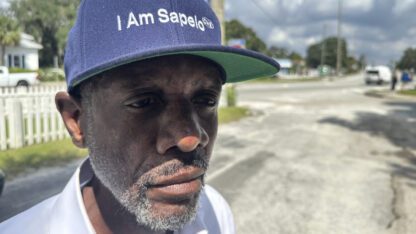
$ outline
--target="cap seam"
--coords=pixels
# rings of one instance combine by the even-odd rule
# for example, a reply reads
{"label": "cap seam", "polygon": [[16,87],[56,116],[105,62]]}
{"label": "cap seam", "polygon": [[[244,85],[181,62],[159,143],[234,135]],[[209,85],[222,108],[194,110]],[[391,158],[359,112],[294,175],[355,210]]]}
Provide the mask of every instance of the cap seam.
{"label": "cap seam", "polygon": [[81,66],[82,64],[81,70],[84,70],[86,66],[85,51],[86,50],[85,47],[85,21],[84,23],[85,17],[85,13],[87,5],[87,0],[84,0],[83,3],[81,14],[81,25],[80,29],[81,39],[80,43],[81,51],[80,50],[81,58]]}
{"label": "cap seam", "polygon": [[[183,37],[181,37],[181,33],[178,31],[182,31],[181,27],[177,26],[179,27],[174,27],[174,30],[176,34],[174,35],[176,35],[176,39],[178,44],[183,44],[184,42]],[[178,0],[173,0],[175,1],[171,1],[171,5],[172,9],[176,12],[178,12],[177,1]]]}

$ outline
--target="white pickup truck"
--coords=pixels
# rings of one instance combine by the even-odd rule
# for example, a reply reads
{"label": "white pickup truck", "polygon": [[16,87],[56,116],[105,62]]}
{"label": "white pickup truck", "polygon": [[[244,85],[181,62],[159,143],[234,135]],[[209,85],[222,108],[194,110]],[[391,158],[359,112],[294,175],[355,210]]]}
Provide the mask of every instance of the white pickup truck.
{"label": "white pickup truck", "polygon": [[26,73],[16,73],[10,74],[8,68],[3,66],[0,66],[0,86],[2,87],[9,86],[7,87],[14,86],[25,86],[34,85],[39,83],[38,79],[38,75],[36,72]]}

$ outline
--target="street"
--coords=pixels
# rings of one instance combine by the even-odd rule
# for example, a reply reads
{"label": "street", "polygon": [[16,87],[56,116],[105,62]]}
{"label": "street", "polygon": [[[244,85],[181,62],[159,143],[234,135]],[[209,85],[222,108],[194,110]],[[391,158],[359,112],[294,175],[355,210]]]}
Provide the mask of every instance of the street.
{"label": "street", "polygon": [[[207,182],[222,193],[232,208],[238,233],[320,234],[324,233],[349,234],[396,234],[416,233],[416,129],[416,102],[406,99],[393,99],[369,97],[363,94],[370,89],[385,89],[389,87],[365,86],[361,75],[357,75],[332,81],[278,84],[250,83],[237,85],[239,104],[251,108],[254,116],[226,125],[221,125],[208,175]],[[50,171],[42,170],[23,178],[19,178],[6,184],[4,193],[0,199],[0,220],[4,219],[59,191],[71,174],[78,162],[74,162],[64,167],[57,167]]]}
{"label": "street", "polygon": [[291,84],[264,84],[239,86],[239,102],[256,110],[257,116],[221,128],[208,182],[221,191],[229,202],[234,213],[238,233],[281,233],[288,234],[319,233],[356,234],[375,233],[416,233],[414,218],[415,214],[416,189],[415,125],[416,103],[410,101],[381,99],[364,96],[364,91],[380,87],[364,87],[361,75],[339,80],[340,81]]}

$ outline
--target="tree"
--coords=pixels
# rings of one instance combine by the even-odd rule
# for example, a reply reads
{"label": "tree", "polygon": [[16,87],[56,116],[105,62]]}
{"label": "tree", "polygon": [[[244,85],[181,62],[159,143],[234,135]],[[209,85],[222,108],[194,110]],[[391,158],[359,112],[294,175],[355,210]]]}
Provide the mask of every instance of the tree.
{"label": "tree", "polygon": [[397,65],[398,68],[403,70],[410,69],[416,70],[416,48],[407,48],[404,52],[400,60]]}
{"label": "tree", "polygon": [[225,25],[226,33],[226,39],[227,41],[234,38],[238,38],[245,39],[246,41],[246,48],[252,50],[259,52],[265,53],[266,51],[266,45],[256,34],[251,28],[247,27],[237,20],[233,19],[234,20],[228,21],[226,23],[226,27]]}
{"label": "tree", "polygon": [[267,54],[268,56],[276,58],[289,58],[289,53],[287,49],[285,48],[281,48],[274,46],[272,46],[268,49]]}
{"label": "tree", "polygon": [[20,31],[16,21],[11,18],[11,17],[6,15],[4,13],[0,14],[0,38],[1,54],[0,65],[5,65],[5,52],[6,46],[13,46],[17,45],[20,41]]}
{"label": "tree", "polygon": [[48,66],[52,65],[55,57],[61,58],[63,56],[67,33],[73,25],[76,15],[76,9],[80,2],[80,0],[11,0],[11,9],[20,23],[23,27],[24,31],[32,35],[42,44],[43,48],[40,52],[40,66]]}
{"label": "tree", "polygon": [[[321,64],[322,48],[323,48],[322,43],[325,43],[325,64],[330,66],[334,69],[336,67],[337,53],[337,37],[328,37],[323,41],[312,45],[308,47],[307,54],[307,59],[306,57],[307,62],[310,67],[317,68]],[[345,39],[341,39],[342,62],[342,67],[345,68],[348,66],[348,58],[347,43]]]}
{"label": "tree", "polygon": [[358,62],[359,69],[364,69],[366,67],[367,63],[365,55],[361,54],[363,55],[360,55]]}
{"label": "tree", "polygon": [[303,58],[299,53],[295,52],[291,52],[289,55],[289,59],[290,59],[295,63],[301,63],[303,60]]}

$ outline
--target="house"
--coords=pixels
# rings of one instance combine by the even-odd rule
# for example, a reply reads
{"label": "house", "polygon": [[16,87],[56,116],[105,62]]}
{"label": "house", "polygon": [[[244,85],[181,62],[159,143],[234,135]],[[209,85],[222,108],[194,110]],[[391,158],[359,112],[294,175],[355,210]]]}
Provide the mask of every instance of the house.
{"label": "house", "polygon": [[39,58],[38,51],[43,48],[42,45],[36,42],[33,36],[21,32],[21,36],[20,43],[16,46],[6,47],[5,52],[5,66],[10,67],[21,68],[31,70],[35,70],[39,69]]}
{"label": "house", "polygon": [[285,76],[290,75],[290,71],[293,65],[292,61],[289,59],[283,59],[277,58],[279,59],[274,58],[280,65],[280,70],[278,74],[281,75]]}

